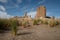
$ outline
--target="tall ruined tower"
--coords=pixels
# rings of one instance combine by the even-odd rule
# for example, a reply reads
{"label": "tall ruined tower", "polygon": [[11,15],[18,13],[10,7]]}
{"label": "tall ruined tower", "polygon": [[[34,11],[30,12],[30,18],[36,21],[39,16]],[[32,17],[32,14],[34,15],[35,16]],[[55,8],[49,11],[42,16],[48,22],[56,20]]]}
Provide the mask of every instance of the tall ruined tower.
{"label": "tall ruined tower", "polygon": [[35,17],[36,18],[42,18],[40,17],[45,18],[46,16],[46,10],[45,6],[41,6],[37,8],[37,13]]}

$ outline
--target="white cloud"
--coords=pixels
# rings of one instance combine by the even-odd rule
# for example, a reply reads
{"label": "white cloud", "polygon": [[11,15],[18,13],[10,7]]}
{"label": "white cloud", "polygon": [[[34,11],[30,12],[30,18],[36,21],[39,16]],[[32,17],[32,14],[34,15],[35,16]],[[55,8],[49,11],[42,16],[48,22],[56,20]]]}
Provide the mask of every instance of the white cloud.
{"label": "white cloud", "polygon": [[0,11],[5,11],[5,8],[2,6],[0,6]]}
{"label": "white cloud", "polygon": [[10,18],[14,16],[12,16],[7,14],[6,10],[5,10],[4,6],[0,6],[0,18]]}
{"label": "white cloud", "polygon": [[4,2],[3,3],[7,2],[7,0],[0,0],[0,2]]}
{"label": "white cloud", "polygon": [[0,18],[9,18],[14,17],[9,15],[5,12],[0,11]]}
{"label": "white cloud", "polygon": [[30,12],[26,15],[30,16],[30,14],[32,18],[34,18],[36,14],[36,11],[32,12]]}

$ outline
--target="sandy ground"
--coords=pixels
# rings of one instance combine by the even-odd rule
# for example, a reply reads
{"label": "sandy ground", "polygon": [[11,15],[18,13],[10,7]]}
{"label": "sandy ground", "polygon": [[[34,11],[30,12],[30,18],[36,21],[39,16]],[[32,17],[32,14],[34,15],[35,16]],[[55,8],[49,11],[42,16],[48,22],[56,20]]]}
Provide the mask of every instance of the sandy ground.
{"label": "sandy ground", "polygon": [[32,26],[31,28],[23,28],[19,27],[18,29],[18,33],[17,31],[18,35],[13,39],[13,35],[11,35],[11,32],[0,33],[0,40],[60,40],[60,25],[55,27],[48,27],[48,25],[37,25],[39,26],[35,25],[36,26]]}

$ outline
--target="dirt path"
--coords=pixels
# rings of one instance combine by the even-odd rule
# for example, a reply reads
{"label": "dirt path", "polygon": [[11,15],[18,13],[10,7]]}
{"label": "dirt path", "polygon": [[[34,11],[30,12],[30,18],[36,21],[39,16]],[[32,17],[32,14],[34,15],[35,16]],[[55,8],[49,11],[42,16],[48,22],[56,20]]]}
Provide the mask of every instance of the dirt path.
{"label": "dirt path", "polygon": [[[48,25],[37,25],[39,26],[34,26],[31,28],[19,28],[18,33],[18,34],[15,38],[15,40],[60,40],[60,27],[51,27],[53,28],[46,26]],[[7,33],[7,32],[3,34],[0,34],[0,40],[12,40],[12,36],[10,32]]]}

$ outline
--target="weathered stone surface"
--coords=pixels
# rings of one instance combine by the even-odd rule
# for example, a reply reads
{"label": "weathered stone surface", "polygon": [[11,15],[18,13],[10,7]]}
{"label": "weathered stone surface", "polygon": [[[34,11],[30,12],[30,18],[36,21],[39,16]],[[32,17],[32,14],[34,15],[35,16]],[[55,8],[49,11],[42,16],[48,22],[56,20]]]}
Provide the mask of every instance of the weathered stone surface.
{"label": "weathered stone surface", "polygon": [[41,6],[37,8],[37,13],[35,17],[36,18],[41,18],[39,17],[45,18],[46,16],[46,8],[43,6]]}

